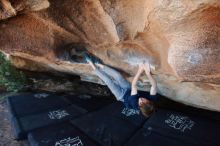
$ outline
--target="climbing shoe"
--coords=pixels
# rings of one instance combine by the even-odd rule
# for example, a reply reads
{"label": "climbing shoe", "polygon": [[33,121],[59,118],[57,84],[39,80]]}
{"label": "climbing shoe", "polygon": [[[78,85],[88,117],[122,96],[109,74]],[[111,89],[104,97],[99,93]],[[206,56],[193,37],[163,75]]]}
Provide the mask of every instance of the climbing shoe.
{"label": "climbing shoe", "polygon": [[102,64],[101,60],[89,53],[84,53],[84,57],[87,62],[91,62],[97,64]]}

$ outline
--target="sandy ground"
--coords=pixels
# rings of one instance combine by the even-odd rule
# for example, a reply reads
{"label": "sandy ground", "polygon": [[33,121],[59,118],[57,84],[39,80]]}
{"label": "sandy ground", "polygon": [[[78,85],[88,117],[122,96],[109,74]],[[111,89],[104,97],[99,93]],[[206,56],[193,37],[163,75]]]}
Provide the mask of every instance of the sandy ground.
{"label": "sandy ground", "polygon": [[13,136],[11,131],[11,127],[9,121],[9,112],[6,107],[6,103],[5,100],[1,100],[3,101],[0,101],[0,146],[28,146],[28,142],[26,141],[17,141],[13,139]]}

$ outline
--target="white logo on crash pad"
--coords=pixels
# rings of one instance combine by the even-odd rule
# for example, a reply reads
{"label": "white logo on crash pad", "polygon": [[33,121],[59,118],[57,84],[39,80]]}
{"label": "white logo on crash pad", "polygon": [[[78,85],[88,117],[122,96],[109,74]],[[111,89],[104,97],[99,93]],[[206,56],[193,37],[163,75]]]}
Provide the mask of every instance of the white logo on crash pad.
{"label": "white logo on crash pad", "polygon": [[189,119],[189,117],[185,116],[173,115],[172,113],[166,121],[165,119],[165,123],[169,125],[171,127],[177,130],[180,130],[181,132],[185,132],[186,129],[191,130],[195,123],[195,122]]}
{"label": "white logo on crash pad", "polygon": [[64,110],[55,110],[57,111],[52,111],[48,113],[49,118],[52,119],[61,119],[69,115],[69,113],[68,113]]}
{"label": "white logo on crash pad", "polygon": [[122,112],[121,113],[128,117],[128,116],[132,116],[137,114],[138,116],[140,112],[139,110],[138,110],[126,108],[123,108]]}
{"label": "white logo on crash pad", "polygon": [[39,94],[34,94],[34,97],[39,99],[43,98],[47,98],[45,97],[49,96],[49,94],[43,93],[37,93]]}
{"label": "white logo on crash pad", "polygon": [[56,146],[83,146],[83,144],[80,138],[79,137],[78,135],[77,137],[73,138],[70,137],[62,139],[62,140],[56,142],[55,145]]}

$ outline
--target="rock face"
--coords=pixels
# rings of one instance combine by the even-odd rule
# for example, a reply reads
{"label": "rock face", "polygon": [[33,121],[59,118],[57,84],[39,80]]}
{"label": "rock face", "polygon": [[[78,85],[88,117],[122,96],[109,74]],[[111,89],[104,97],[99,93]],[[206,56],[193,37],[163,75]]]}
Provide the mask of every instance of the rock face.
{"label": "rock face", "polygon": [[[98,57],[106,64],[120,70],[130,81],[137,70],[137,64],[144,60],[149,61],[155,68],[153,72],[158,84],[158,92],[174,100],[198,107],[220,111],[220,0],[201,0],[197,1],[191,0],[117,0],[70,0],[66,1],[58,0],[51,1],[43,0],[0,0],[0,50],[9,55],[11,60],[17,67],[22,68],[39,71],[51,71],[55,70],[72,74],[80,75],[83,80],[87,80],[91,82],[102,83],[92,72],[91,68],[83,62],[82,52],[88,51]],[[142,82],[139,83],[139,88],[145,90],[149,90],[149,82],[142,76]]]}

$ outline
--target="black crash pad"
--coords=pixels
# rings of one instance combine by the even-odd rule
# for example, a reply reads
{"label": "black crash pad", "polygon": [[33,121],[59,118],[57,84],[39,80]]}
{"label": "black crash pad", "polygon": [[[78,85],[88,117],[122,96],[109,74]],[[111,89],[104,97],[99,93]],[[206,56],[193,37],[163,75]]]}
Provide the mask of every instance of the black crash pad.
{"label": "black crash pad", "polygon": [[92,96],[88,94],[84,94],[80,95],[68,95],[64,96],[65,98],[73,104],[81,107],[88,111],[88,112],[96,110],[106,106],[114,102],[114,100],[108,97],[102,96]]}
{"label": "black crash pad", "polygon": [[110,114],[118,118],[122,119],[135,125],[138,127],[141,127],[144,122],[145,122],[146,118],[141,114],[140,110],[130,109],[125,107],[123,103],[119,101],[118,101],[114,103],[113,103],[110,105],[102,109],[103,112]]}
{"label": "black crash pad", "polygon": [[[167,138],[167,142],[167,145],[171,145],[174,141],[168,141],[170,139],[174,139],[180,143],[175,144],[175,146],[177,146],[181,144],[182,143],[188,143],[185,145],[192,146],[198,146],[196,145],[205,146],[213,146],[220,145],[220,140],[219,142],[220,137],[219,133],[220,127],[220,121],[214,121],[191,115],[187,115],[182,113],[163,109],[158,109],[152,116],[144,125],[143,128],[145,132],[147,131],[152,133],[152,137],[163,136],[163,139]],[[146,141],[147,141],[151,138],[144,138],[146,139],[140,138],[141,134],[135,138],[133,138],[133,141],[130,141],[131,144],[136,141],[141,141],[143,146],[147,145]],[[157,140],[160,141],[160,139]],[[157,141],[155,144],[156,145]]]}
{"label": "black crash pad", "polygon": [[82,131],[100,144],[104,146],[122,146],[129,138],[132,134],[134,134],[137,129],[134,125],[126,121],[119,118],[113,116],[102,111],[97,111],[81,116],[81,117],[74,120],[71,120],[71,123],[77,127]]}
{"label": "black crash pad", "polygon": [[[134,136],[130,138],[129,142],[124,145],[127,146],[188,146],[192,145],[192,143],[188,143],[185,141],[180,141],[176,139],[164,136],[154,132],[149,128],[150,129],[144,128],[143,128],[139,130]],[[197,146],[196,144],[193,146]]]}
{"label": "black crash pad", "polygon": [[21,139],[26,138],[28,132],[29,132],[38,128],[40,128],[49,125],[62,122],[79,116],[87,112],[83,109],[73,105],[72,105],[68,107],[59,108],[44,112],[30,115],[24,116],[19,118],[15,117],[12,117],[12,122],[11,120],[12,126],[12,130],[13,128],[15,138],[17,139]]}
{"label": "black crash pad", "polygon": [[63,122],[65,123],[53,125],[48,127],[38,129],[28,134],[28,139],[30,146],[97,146],[98,144],[93,141],[86,135],[77,129],[71,124],[68,122]]}
{"label": "black crash pad", "polygon": [[47,110],[55,108],[59,108],[64,107],[70,105],[70,101],[69,103],[65,98],[51,94],[42,92],[40,93],[21,93],[17,95],[8,97],[7,100],[8,109],[13,116],[20,117],[25,115],[37,113]]}

